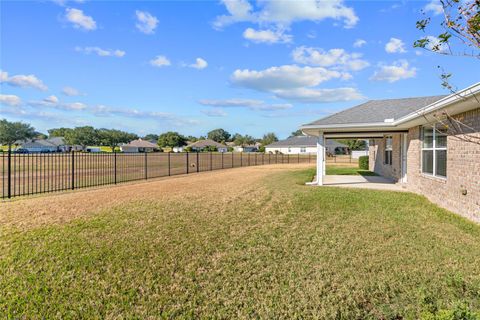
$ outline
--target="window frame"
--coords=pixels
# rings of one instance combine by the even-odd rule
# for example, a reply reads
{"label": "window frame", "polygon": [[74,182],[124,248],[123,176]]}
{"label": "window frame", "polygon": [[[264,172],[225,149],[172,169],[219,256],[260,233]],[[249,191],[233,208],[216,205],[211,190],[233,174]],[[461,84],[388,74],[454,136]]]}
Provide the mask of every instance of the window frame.
{"label": "window frame", "polygon": [[300,147],[300,153],[306,153],[306,147]]}
{"label": "window frame", "polygon": [[[390,165],[390,167],[393,163],[393,136],[384,136],[384,157],[383,161],[384,165]],[[390,138],[390,145],[387,143]],[[389,156],[386,155],[389,154]]]}
{"label": "window frame", "polygon": [[[446,136],[445,145],[446,146],[440,147],[437,146],[437,133],[438,135],[437,127],[438,123],[431,125],[427,125],[421,126],[421,136],[420,165],[420,169],[422,174],[428,176],[446,180],[448,176],[447,167],[447,156],[448,152],[447,148],[448,144],[448,134],[439,136]],[[445,151],[445,176],[437,174],[437,151]],[[424,168],[423,157],[424,151],[432,151],[432,173],[426,172],[425,173]],[[425,128],[430,128],[434,130],[432,130],[432,147],[425,147]]]}

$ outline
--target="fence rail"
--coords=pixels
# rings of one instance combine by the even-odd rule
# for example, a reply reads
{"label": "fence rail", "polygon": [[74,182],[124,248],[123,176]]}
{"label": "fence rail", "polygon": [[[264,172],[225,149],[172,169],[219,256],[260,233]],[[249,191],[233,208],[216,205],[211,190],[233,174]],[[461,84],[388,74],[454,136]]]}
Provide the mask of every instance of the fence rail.
{"label": "fence rail", "polygon": [[19,154],[8,152],[0,153],[1,161],[1,173],[0,186],[2,199],[6,198],[90,187],[169,176],[240,167],[285,163],[313,163],[317,160],[315,154],[294,155],[254,153],[218,153],[214,152],[206,153],[142,153],[136,154],[114,153],[82,153],[78,152],[43,154]]}

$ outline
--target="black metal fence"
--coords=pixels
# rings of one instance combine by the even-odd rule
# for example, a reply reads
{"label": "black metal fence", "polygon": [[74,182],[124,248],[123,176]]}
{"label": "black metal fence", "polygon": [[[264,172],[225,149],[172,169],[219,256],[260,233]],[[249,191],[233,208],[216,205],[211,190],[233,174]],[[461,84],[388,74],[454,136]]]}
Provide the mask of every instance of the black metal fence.
{"label": "black metal fence", "polygon": [[316,158],[314,154],[291,155],[255,153],[144,153],[87,153],[73,152],[69,153],[21,154],[6,152],[0,153],[1,161],[1,177],[0,186],[2,199],[20,196],[97,186],[176,175],[239,167],[284,163],[314,163]]}

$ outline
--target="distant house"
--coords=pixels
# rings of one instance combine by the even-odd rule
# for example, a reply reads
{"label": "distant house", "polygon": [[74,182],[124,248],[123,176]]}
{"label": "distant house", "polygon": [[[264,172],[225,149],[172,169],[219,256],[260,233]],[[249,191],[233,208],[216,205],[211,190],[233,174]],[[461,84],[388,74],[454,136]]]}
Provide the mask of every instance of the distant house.
{"label": "distant house", "polygon": [[210,139],[206,139],[204,140],[199,140],[195,142],[188,145],[187,148],[191,149],[193,151],[202,151],[207,148],[214,147],[216,148],[218,152],[227,152],[229,148],[225,145],[217,142]]}
{"label": "distant house", "polygon": [[54,137],[47,139],[34,139],[23,141],[17,141],[18,149],[23,149],[33,153],[38,152],[67,152],[72,150],[76,151],[81,150],[81,146],[71,146],[66,143],[64,137]]}
{"label": "distant house", "polygon": [[235,152],[258,152],[259,148],[260,148],[261,144],[257,142],[258,143],[256,143],[252,145],[241,146],[237,146],[233,147]]}
{"label": "distant house", "polygon": [[45,139],[40,139],[36,140],[29,140],[19,143],[19,149],[27,150],[27,151],[32,153],[41,152],[57,152],[59,151],[59,147]]}
{"label": "distant house", "polygon": [[179,152],[183,152],[186,147],[187,146],[176,146],[172,148],[172,152],[178,153]]}
{"label": "distant house", "polygon": [[160,149],[158,145],[148,141],[140,139],[136,139],[138,140],[134,140],[127,144],[121,146],[120,148],[122,152],[131,153],[136,153],[155,152],[160,150]]}
{"label": "distant house", "polygon": [[[284,140],[281,140],[265,146],[265,152],[268,153],[295,154],[310,153],[317,153],[317,140],[315,137],[305,136],[293,136],[295,137],[290,137]],[[333,155],[338,154],[346,154],[350,151],[347,146],[334,140],[328,140],[326,147],[326,152]]]}

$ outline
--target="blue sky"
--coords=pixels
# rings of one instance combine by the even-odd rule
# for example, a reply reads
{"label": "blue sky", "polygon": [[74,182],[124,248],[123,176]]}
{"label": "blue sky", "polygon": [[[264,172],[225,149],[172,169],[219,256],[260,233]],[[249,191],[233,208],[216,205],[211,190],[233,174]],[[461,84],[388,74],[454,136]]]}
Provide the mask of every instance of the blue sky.
{"label": "blue sky", "polygon": [[157,133],[173,130],[189,135],[200,135],[219,127],[235,132],[257,136],[273,131],[283,138],[303,124],[371,99],[447,94],[440,86],[438,65],[454,74],[453,83],[460,88],[476,83],[480,71],[478,63],[474,58],[443,56],[412,48],[412,43],[421,36],[438,35],[439,29],[423,34],[415,29],[415,22],[422,16],[420,11],[425,6],[437,25],[440,20],[435,1],[424,2],[364,1],[347,2],[335,0],[315,4],[315,0],[295,1],[130,1],[1,1],[1,37],[0,62],[1,98],[0,117],[28,122],[41,131],[54,127],[89,125],[126,130],[140,134]]}

